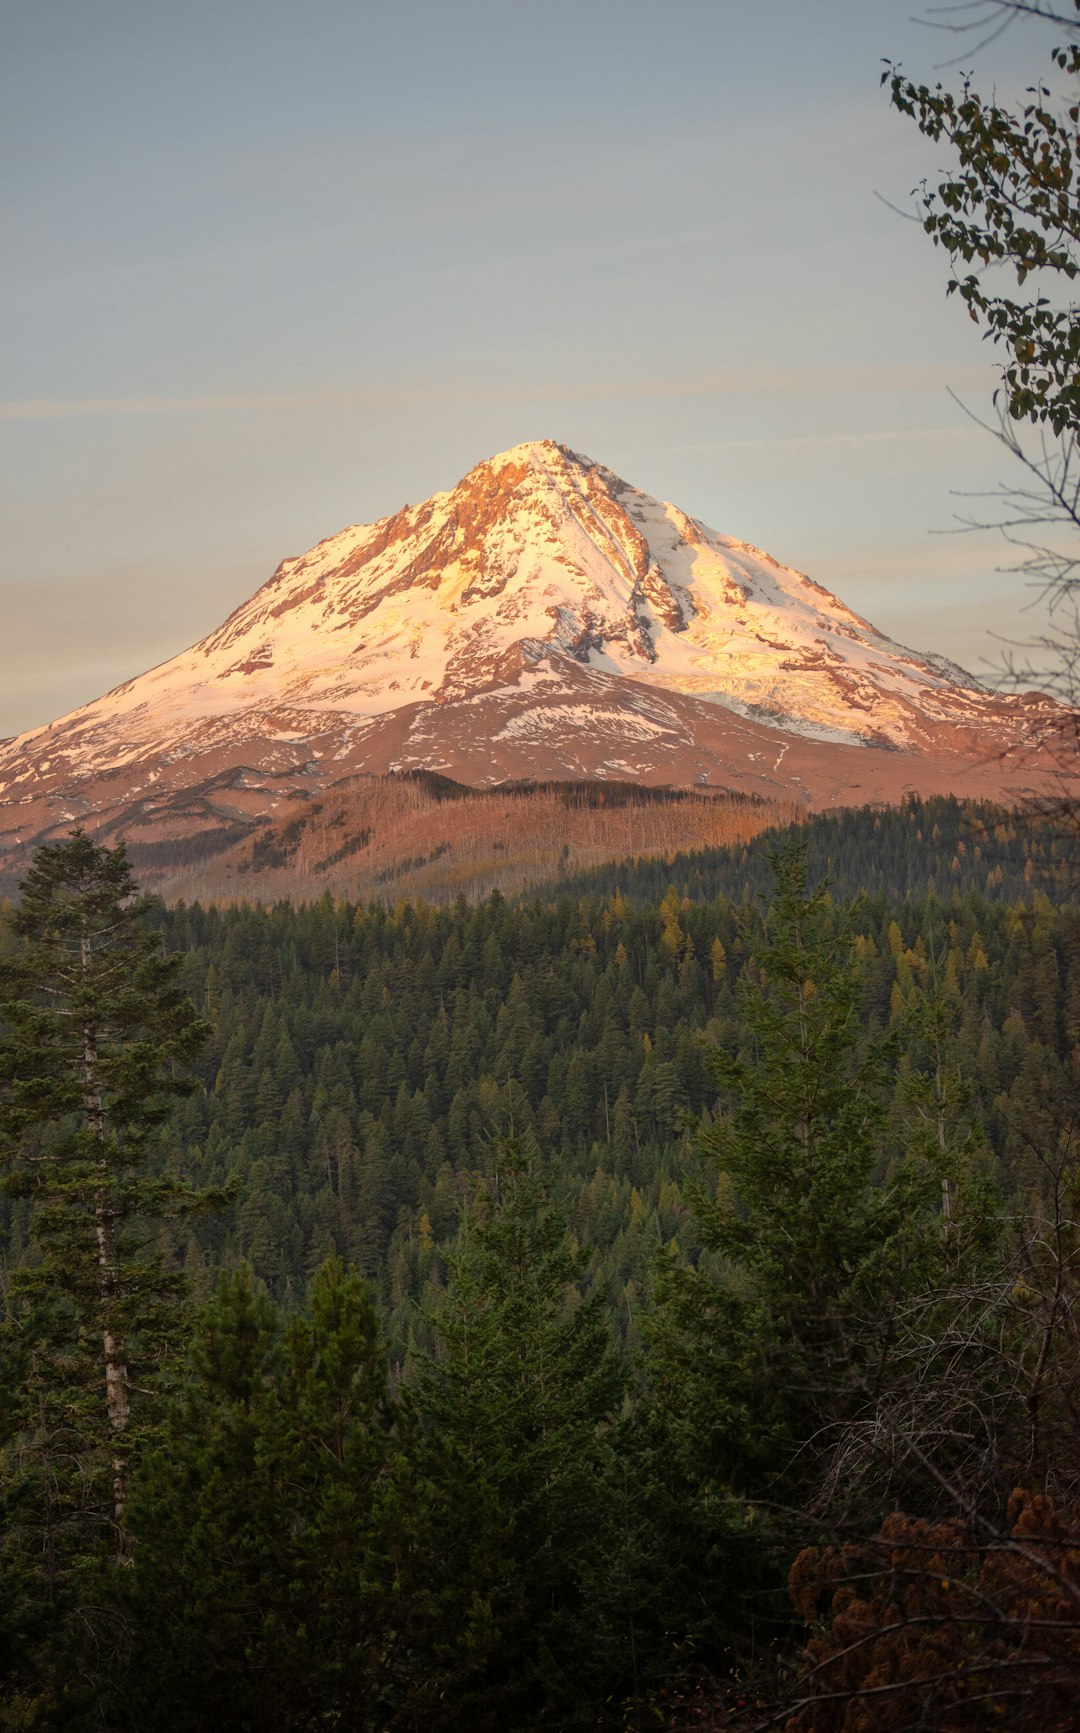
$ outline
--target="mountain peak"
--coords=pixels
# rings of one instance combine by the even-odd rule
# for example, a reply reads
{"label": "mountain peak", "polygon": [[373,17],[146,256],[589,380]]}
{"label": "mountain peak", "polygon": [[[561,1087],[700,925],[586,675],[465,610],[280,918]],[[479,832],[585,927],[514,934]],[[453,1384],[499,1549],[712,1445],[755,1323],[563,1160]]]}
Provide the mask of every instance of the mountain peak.
{"label": "mountain peak", "polygon": [[810,792],[788,751],[799,739],[899,751],[910,764],[873,784],[885,788],[916,776],[911,754],[981,757],[1031,737],[1034,703],[995,697],[943,659],[918,655],[882,635],[821,586],[743,540],[719,534],[558,441],[523,442],[476,465],[456,486],[371,524],[354,525],[281,565],[254,595],[199,644],[58,722],[0,746],[0,792],[11,806],[47,807],[61,823],[106,801],[156,800],[159,784],[188,788],[210,767],[287,765],[317,777],[382,767],[428,767],[480,783],[518,776],[593,775],[680,782],[720,776],[730,785]]}
{"label": "mountain peak", "polygon": [[619,486],[625,485],[612,472],[588,457],[553,439],[520,443],[504,451],[479,461],[457,484],[448,495],[438,494],[435,499],[492,494],[502,503],[519,487],[526,496],[534,491],[581,492],[587,485],[585,477],[593,474]]}
{"label": "mountain peak", "polygon": [[576,454],[567,446],[551,438],[544,438],[539,440],[521,442],[508,449],[489,458],[481,460],[477,467],[500,467],[506,464],[521,464],[542,465],[557,453],[565,459],[575,459],[580,463],[589,464],[589,460]]}
{"label": "mountain peak", "polygon": [[550,437],[538,440],[522,442],[502,452],[483,460],[475,467],[492,469],[508,465],[545,469],[551,465],[568,464],[582,469],[601,468],[588,457],[574,451],[567,445]]}
{"label": "mountain peak", "polygon": [[617,493],[628,486],[610,469],[563,443],[549,439],[523,442],[479,462],[457,485],[452,494],[465,490],[471,492],[510,473],[527,490],[535,488],[583,493],[588,491],[587,476],[596,476]]}

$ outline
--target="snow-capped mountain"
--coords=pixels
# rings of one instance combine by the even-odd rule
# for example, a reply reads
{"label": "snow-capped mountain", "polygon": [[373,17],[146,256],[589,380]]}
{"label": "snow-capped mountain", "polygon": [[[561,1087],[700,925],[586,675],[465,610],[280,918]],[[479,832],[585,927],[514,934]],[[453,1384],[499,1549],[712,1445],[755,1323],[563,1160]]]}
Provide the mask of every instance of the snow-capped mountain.
{"label": "snow-capped mountain", "polygon": [[0,745],[0,801],[8,808],[2,831],[11,842],[93,813],[163,814],[162,801],[224,777],[240,804],[257,807],[266,776],[320,783],[350,774],[425,766],[482,786],[514,777],[591,776],[733,786],[811,800],[887,798],[905,786],[986,792],[977,764],[1001,787],[1001,755],[1028,741],[1049,700],[999,697],[941,657],[916,654],[885,637],[811,579],[632,487],[609,470],[551,441],[522,445],[477,466],[455,488],[371,525],[353,526],[289,560],[217,630],[182,654],[58,721]]}

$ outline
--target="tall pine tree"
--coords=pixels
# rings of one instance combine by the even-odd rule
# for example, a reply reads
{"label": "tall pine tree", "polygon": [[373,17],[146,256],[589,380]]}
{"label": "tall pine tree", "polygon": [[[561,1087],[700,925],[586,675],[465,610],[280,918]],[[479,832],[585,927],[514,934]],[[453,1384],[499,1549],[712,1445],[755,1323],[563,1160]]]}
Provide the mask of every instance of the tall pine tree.
{"label": "tall pine tree", "polygon": [[[108,1535],[121,1557],[126,1548],[124,1514],[140,1406],[178,1324],[179,1279],[159,1249],[162,1225],[201,1201],[155,1157],[155,1140],[174,1097],[189,1088],[186,1069],[208,1032],[176,978],[180,959],[164,955],[161,937],[152,930],[124,850],[99,847],[78,829],[67,841],[38,850],[10,923],[17,946],[0,961],[0,1149],[5,1189],[27,1200],[31,1252],[10,1277],[6,1331],[10,1376],[19,1393],[10,1416],[14,1461],[35,1464],[45,1574],[55,1583],[61,1547],[87,1548]],[[9,1491],[21,1478],[9,1472],[4,1481]]]}

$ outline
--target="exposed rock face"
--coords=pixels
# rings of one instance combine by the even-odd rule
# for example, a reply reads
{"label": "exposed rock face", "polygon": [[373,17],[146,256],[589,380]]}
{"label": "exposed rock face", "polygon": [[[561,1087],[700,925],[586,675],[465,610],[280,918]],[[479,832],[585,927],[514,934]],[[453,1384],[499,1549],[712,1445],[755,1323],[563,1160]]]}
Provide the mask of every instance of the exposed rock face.
{"label": "exposed rock face", "polygon": [[194,791],[216,788],[203,820],[232,825],[301,787],[309,790],[355,774],[426,766],[479,785],[520,777],[598,777],[719,785],[815,804],[897,798],[907,788],[1001,795],[1032,784],[1031,740],[1053,725],[1055,707],[1043,697],[1000,698],[941,657],[918,655],[886,638],[819,585],[742,541],[719,535],[563,446],[541,441],[481,463],[454,489],[372,525],[352,527],[281,565],[268,582],[202,643],[55,723],[0,746],[0,849],[10,851],[83,820],[96,829],[172,834]]}

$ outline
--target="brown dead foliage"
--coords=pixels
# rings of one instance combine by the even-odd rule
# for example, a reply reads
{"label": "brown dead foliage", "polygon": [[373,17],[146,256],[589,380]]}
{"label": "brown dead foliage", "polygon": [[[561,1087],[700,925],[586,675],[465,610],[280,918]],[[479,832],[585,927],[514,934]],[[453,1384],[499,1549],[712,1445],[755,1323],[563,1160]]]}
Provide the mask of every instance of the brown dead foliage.
{"label": "brown dead foliage", "polygon": [[356,899],[450,901],[460,894],[475,900],[498,890],[507,895],[612,859],[665,856],[686,850],[746,843],[768,826],[793,820],[796,809],[703,790],[630,799],[594,786],[505,790],[458,789],[451,799],[434,778],[358,777],[321,792],[318,802],[282,801],[274,823],[194,868],[171,869],[164,858],[157,867],[158,886],[170,900],[239,901],[313,900],[327,892]]}
{"label": "brown dead foliage", "polygon": [[893,1512],[872,1540],[803,1550],[792,1567],[789,1584],[795,1609],[812,1628],[796,1687],[796,1708],[783,1723],[786,1733],[900,1733],[919,1728],[941,1733],[981,1733],[1000,1724],[1021,1733],[1074,1733],[1080,1722],[1080,1511],[1063,1512],[1044,1496],[1015,1491],[1004,1532],[990,1539],[960,1520],[928,1521]]}

